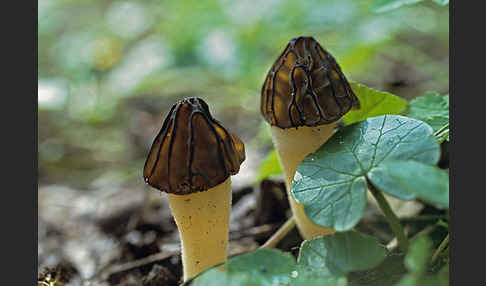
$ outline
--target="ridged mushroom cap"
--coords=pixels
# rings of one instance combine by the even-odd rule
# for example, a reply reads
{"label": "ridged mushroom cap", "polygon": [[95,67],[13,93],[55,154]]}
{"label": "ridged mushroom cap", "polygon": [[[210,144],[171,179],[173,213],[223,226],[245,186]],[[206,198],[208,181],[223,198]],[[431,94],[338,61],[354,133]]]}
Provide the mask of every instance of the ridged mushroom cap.
{"label": "ridged mushroom cap", "polygon": [[323,49],[319,43],[312,37],[299,37],[291,40],[283,52],[273,65],[267,75],[261,91],[261,113],[267,122],[273,126],[277,126],[283,129],[304,126],[317,126],[337,121],[353,107],[359,109],[359,102],[337,62],[330,53]]}
{"label": "ridged mushroom cap", "polygon": [[155,138],[145,163],[143,174],[145,181],[153,187],[165,192],[180,195],[188,194],[199,191],[204,191],[216,186],[224,181],[231,175],[238,173],[241,164],[245,159],[244,145],[239,137],[226,130],[222,125],[211,116],[208,106],[202,99],[193,97],[183,99],[174,105],[167,116],[159,133]]}

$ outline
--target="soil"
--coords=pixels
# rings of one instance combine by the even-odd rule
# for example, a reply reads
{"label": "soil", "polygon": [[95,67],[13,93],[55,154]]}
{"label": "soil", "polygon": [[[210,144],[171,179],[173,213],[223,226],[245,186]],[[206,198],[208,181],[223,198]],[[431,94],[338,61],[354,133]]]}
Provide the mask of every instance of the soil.
{"label": "soil", "polygon": [[[39,202],[42,207],[45,200],[49,201],[50,208],[43,208],[43,215],[39,217],[39,281],[47,282],[56,279],[56,286],[61,285],[105,286],[118,285],[126,286],[131,285],[166,286],[179,285],[182,281],[182,267],[180,258],[178,232],[169,210],[166,195],[149,188],[139,192],[128,189],[110,194],[98,194],[99,198],[77,191],[59,187],[55,190],[39,189]],[[231,221],[229,251],[230,257],[235,255],[253,250],[261,245],[286,221],[290,213],[283,180],[277,179],[266,179],[253,186],[247,186],[234,190]],[[398,212],[405,222],[405,227],[411,235],[424,229],[434,219],[445,214],[416,202],[412,205],[405,205],[405,211]],[[392,239],[392,233],[371,201],[366,214],[356,228],[362,232],[371,234],[381,239],[384,245]],[[297,256],[302,239],[295,227],[276,247]],[[376,273],[365,273],[349,275],[356,281],[374,281]],[[394,263],[395,276],[405,272],[402,264]],[[64,212],[51,203],[54,201],[59,205],[71,204],[72,208]],[[443,234],[437,227],[434,231],[439,239]],[[92,205],[96,211],[92,212],[86,206]],[[104,201],[96,206],[95,200]]]}

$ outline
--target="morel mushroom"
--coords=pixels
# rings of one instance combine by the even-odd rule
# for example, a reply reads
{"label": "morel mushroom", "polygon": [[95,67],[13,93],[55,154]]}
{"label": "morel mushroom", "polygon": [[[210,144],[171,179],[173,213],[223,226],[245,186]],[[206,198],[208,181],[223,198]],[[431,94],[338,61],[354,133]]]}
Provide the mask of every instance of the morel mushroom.
{"label": "morel mushroom", "polygon": [[211,115],[207,105],[201,98],[186,98],[176,103],[170,111],[152,145],[145,164],[143,174],[145,181],[153,187],[168,193],[169,204],[180,234],[183,269],[185,281],[212,266],[226,260],[229,229],[229,223],[232,193],[230,176],[238,173],[241,164],[245,159],[244,145],[238,137],[228,131],[217,121]]}
{"label": "morel mushroom", "polygon": [[314,152],[332,136],[338,120],[353,107],[359,109],[359,102],[335,59],[312,37],[299,37],[291,40],[283,52],[273,65],[267,75],[261,91],[261,113],[266,121],[271,124],[272,138],[279,157],[285,177],[291,208],[299,231],[304,239],[309,239],[317,236],[330,234],[335,231],[331,228],[322,227],[312,222],[305,214],[303,205],[295,201],[290,193],[290,188],[297,166],[309,154]]}

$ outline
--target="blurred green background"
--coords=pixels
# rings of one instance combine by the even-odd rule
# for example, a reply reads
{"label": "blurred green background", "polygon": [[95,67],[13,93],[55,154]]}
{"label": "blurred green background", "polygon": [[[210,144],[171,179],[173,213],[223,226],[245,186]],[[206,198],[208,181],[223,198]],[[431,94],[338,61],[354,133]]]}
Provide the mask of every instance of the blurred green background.
{"label": "blurred green background", "polygon": [[380,12],[376,8],[380,1],[327,0],[301,1],[282,0],[254,1],[236,0],[180,1],[38,0],[38,161],[40,186],[63,185],[79,190],[88,191],[107,187],[128,186],[143,188],[142,170],[146,154],[169,109],[177,100],[190,96],[202,97],[208,103],[215,118],[241,137],[246,144],[247,158],[235,180],[238,186],[251,184],[255,181],[259,163],[271,147],[267,126],[259,115],[260,89],[266,73],[291,38],[303,35],[312,36],[336,58],[347,78],[409,99],[429,91],[449,93],[449,7],[439,5],[431,0]]}

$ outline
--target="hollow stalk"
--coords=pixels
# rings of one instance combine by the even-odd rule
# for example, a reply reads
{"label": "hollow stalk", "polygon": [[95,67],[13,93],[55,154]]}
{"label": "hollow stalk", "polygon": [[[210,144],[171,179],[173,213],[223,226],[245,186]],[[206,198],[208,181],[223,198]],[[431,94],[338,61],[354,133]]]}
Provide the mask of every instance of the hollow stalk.
{"label": "hollow stalk", "polygon": [[318,225],[311,221],[305,213],[304,206],[296,201],[293,197],[290,191],[290,187],[296,171],[297,167],[304,158],[309,154],[314,152],[332,136],[337,122],[313,127],[301,126],[303,127],[283,129],[275,126],[271,126],[272,139],[278,154],[285,178],[288,197],[298,230],[304,239],[310,239],[318,236],[327,235],[334,233],[334,229]]}
{"label": "hollow stalk", "polygon": [[229,177],[224,182],[208,190],[185,195],[168,194],[169,203],[175,221],[178,227],[181,241],[181,252],[184,275],[184,282],[206,269],[227,259],[227,249],[229,234],[229,223],[232,194],[231,189],[231,180]]}

